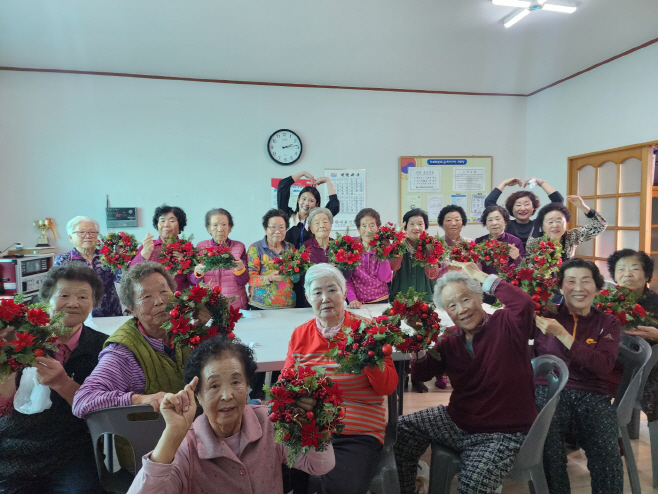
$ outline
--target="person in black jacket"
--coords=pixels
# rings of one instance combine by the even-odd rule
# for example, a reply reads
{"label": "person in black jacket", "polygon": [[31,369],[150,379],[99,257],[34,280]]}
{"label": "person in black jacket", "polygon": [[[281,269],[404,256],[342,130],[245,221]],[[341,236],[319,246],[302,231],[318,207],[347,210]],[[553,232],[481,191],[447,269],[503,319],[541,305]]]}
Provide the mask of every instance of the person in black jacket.
{"label": "person in black jacket", "polygon": [[[52,356],[37,357],[37,377],[41,383],[50,387],[52,406],[41,413],[26,415],[13,410],[13,397],[20,380],[20,370],[0,384],[0,494],[63,493],[82,494],[102,492],[98,477],[91,438],[85,421],[74,416],[71,407],[74,394],[98,363],[98,356],[108,336],[83,325],[94,307],[98,306],[103,296],[103,284],[97,273],[90,267],[81,263],[71,263],[66,265],[53,267],[48,273],[40,292],[41,300],[52,305],[54,311],[67,313],[63,323],[72,329],[71,333],[59,337],[56,342],[59,351]],[[13,340],[13,327],[6,327],[0,336],[5,342]]]}
{"label": "person in black jacket", "polygon": [[[514,193],[509,196],[505,203],[505,207],[513,218],[506,226],[506,232],[521,239],[524,248],[528,238],[543,236],[542,225],[531,218],[540,206],[540,202],[537,196],[528,190],[523,190]],[[563,203],[564,199],[563,196],[544,180],[533,178],[526,179],[524,183],[520,178],[510,178],[505,180],[489,194],[485,200],[485,208],[496,204],[505,187],[517,185],[526,188],[530,183],[535,183],[543,189],[547,194],[551,202]]]}
{"label": "person in black jacket", "polygon": [[[340,212],[340,204],[334,186],[329,177],[320,177],[316,178],[308,172],[303,171],[283,179],[279,183],[277,191],[277,208],[283,210],[289,217],[291,226],[285,237],[286,242],[292,243],[297,250],[302,244],[313,236],[308,228],[307,220],[310,210],[320,206],[321,198],[316,186],[326,183],[330,194],[326,207],[335,216]],[[290,193],[290,187],[304,176],[311,181],[312,185],[304,187],[299,193],[294,210],[289,207]]]}

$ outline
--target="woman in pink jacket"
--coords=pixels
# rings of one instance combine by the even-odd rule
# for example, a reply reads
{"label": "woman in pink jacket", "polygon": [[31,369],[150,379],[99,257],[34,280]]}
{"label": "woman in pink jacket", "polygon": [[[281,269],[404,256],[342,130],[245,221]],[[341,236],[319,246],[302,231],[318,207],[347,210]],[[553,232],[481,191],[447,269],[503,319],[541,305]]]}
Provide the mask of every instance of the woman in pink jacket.
{"label": "woman in pink jacket", "polygon": [[[216,337],[202,343],[190,356],[185,366],[185,389],[175,394],[168,393],[162,400],[160,410],[166,423],[165,429],[153,452],[143,457],[143,466],[132,483],[129,494],[156,494],[224,492],[234,494],[283,494],[282,464],[286,462],[288,449],[284,443],[275,443],[274,428],[266,406],[246,405],[249,386],[254,382],[257,367],[252,349],[240,343],[234,343],[223,337]],[[335,464],[334,449],[330,444],[324,452],[312,450],[298,457],[293,467],[314,475],[323,475],[332,470]],[[302,398],[296,404],[309,411],[316,400]],[[197,400],[204,412],[195,419]]]}
{"label": "woman in pink jacket", "polygon": [[202,264],[197,265],[194,271],[189,274],[189,279],[192,284],[197,285],[203,281],[206,286],[211,287],[217,285],[222,286],[222,294],[228,297],[237,297],[231,305],[240,309],[247,309],[248,296],[245,288],[249,280],[249,274],[247,268],[247,256],[245,245],[241,242],[229,239],[228,237],[234,225],[232,216],[226,209],[216,208],[207,212],[205,216],[205,226],[212,238],[198,243],[196,248],[200,253],[204,249],[222,245],[230,248],[236,265],[235,269],[218,269],[204,273]]}

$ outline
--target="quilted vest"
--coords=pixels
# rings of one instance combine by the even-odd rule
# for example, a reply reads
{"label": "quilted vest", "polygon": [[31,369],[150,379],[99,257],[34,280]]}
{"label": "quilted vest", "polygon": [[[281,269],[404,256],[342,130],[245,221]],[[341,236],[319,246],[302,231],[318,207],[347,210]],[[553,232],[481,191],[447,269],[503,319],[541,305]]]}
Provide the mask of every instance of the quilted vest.
{"label": "quilted vest", "polygon": [[104,346],[115,343],[125,346],[133,352],[145,375],[145,394],[154,394],[162,391],[176,393],[183,389],[183,383],[184,365],[190,354],[189,347],[182,348],[176,344],[176,362],[163,353],[155,351],[141,333],[137,325],[137,319],[133,318],[127,321],[108,338]]}

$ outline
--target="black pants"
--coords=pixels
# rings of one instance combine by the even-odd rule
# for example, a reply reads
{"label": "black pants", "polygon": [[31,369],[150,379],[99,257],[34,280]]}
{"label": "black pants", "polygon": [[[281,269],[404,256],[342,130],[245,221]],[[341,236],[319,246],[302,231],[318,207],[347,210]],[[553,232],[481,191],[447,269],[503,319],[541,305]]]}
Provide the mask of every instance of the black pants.
{"label": "black pants", "polygon": [[[336,463],[334,468],[327,474],[320,476],[320,488],[317,493],[324,494],[365,494],[368,490],[371,479],[377,473],[375,470],[378,464],[382,445],[375,437],[367,435],[339,435],[332,440]],[[295,488],[295,494],[304,492],[305,478],[309,475],[293,468],[290,473],[291,488]],[[287,477],[284,473],[284,485]]]}

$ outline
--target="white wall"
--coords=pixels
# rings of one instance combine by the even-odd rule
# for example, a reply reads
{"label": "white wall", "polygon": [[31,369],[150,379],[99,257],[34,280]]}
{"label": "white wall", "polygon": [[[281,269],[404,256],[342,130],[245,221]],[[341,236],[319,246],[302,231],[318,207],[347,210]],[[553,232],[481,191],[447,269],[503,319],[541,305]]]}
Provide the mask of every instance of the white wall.
{"label": "white wall", "polygon": [[650,141],[658,140],[658,44],[654,44],[528,98],[527,123],[527,174],[547,179],[560,191],[567,192],[567,157]]}
{"label": "white wall", "polygon": [[[232,237],[249,244],[263,235],[260,218],[270,206],[269,179],[304,170],[319,174],[326,167],[346,168],[361,167],[368,170],[367,203],[379,211],[383,220],[397,222],[399,208],[397,162],[400,155],[494,155],[494,185],[510,175],[524,175],[526,98],[415,94],[214,84],[76,75],[0,72],[0,161],[2,165],[0,201],[0,250],[16,240],[34,246],[38,233],[31,221],[49,216],[56,221],[61,238],[54,242],[58,253],[71,249],[64,226],[71,217],[82,214],[100,219],[103,232],[105,199],[109,193],[112,206],[139,206],[139,228],[130,230],[140,239],[152,228],[149,222],[154,208],[163,203],[181,206],[188,215],[187,234],[193,233],[197,241],[208,237],[203,226],[203,216],[210,207],[224,207],[233,213],[236,225]],[[298,165],[283,168],[271,161],[266,152],[267,137],[279,127],[297,130],[304,142],[304,153]],[[473,237],[483,232],[480,227],[467,227],[465,234]]]}

